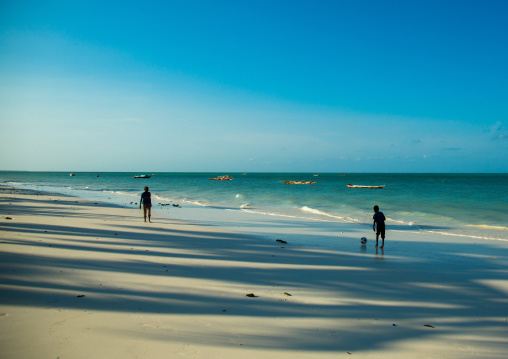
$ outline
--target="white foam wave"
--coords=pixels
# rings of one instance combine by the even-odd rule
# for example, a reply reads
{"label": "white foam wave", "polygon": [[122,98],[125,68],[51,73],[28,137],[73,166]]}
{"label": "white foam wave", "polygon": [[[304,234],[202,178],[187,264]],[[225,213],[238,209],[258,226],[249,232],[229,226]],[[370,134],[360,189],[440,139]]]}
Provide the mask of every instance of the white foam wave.
{"label": "white foam wave", "polygon": [[342,221],[344,221],[348,223],[358,223],[359,221],[358,219],[354,218],[339,216],[330,214],[326,212],[306,206],[304,206],[300,209],[304,212],[315,214],[331,218],[338,219]]}
{"label": "white foam wave", "polygon": [[116,191],[104,190],[105,193],[110,193],[124,196],[137,197],[140,195],[138,193],[128,192],[120,191]]}
{"label": "white foam wave", "polygon": [[[385,219],[391,223],[408,224],[405,222],[400,220],[396,220],[392,218],[388,218],[390,217],[387,218]],[[409,225],[413,225],[414,222],[410,222],[412,223],[409,223]]]}
{"label": "white foam wave", "polygon": [[508,239],[507,239],[492,237],[477,235],[462,234],[450,233],[438,231],[434,231],[428,230],[427,232],[439,234],[443,235],[454,236],[472,238],[476,239],[495,240],[504,241],[508,241]]}
{"label": "white foam wave", "polygon": [[250,205],[250,203],[246,203],[242,205],[239,207],[242,209],[248,209]]}
{"label": "white foam wave", "polygon": [[209,205],[205,203],[198,201],[200,200],[195,200],[183,199],[182,202],[203,207],[209,207]]}
{"label": "white foam wave", "polygon": [[484,229],[489,229],[500,230],[507,231],[508,229],[508,227],[503,226],[499,226],[483,225],[466,225],[469,227]]}
{"label": "white foam wave", "polygon": [[[243,212],[257,214],[272,216],[283,217],[288,218],[307,219],[309,219],[308,218],[297,216],[290,215],[278,213],[267,212],[256,210],[246,209],[242,209]],[[325,222],[325,220],[313,219],[315,220]]]}
{"label": "white foam wave", "polygon": [[[298,216],[286,214],[279,213],[267,212],[257,210],[247,209],[241,209],[242,212],[264,215],[280,217],[298,219],[308,220],[320,222],[330,222],[329,220],[316,218],[311,218],[302,216]],[[229,209],[228,209],[228,211],[234,211]],[[344,222],[346,222],[345,219]]]}
{"label": "white foam wave", "polygon": [[173,200],[171,198],[163,196],[157,195],[152,195],[153,198],[158,200],[172,202]]}
{"label": "white foam wave", "polygon": [[463,234],[459,233],[447,232],[431,230],[422,230],[418,232],[413,232],[409,230],[394,229],[390,229],[391,231],[396,232],[418,233],[422,234],[429,233],[437,234],[445,236],[451,236],[468,238],[477,239],[488,240],[507,241],[508,243],[508,239],[496,237],[492,237],[479,235]]}

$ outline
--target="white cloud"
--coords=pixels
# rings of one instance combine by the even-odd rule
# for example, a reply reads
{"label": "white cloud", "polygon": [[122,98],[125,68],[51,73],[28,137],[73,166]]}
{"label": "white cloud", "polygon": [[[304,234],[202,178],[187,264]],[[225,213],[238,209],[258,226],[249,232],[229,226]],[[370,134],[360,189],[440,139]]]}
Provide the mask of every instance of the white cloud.
{"label": "white cloud", "polygon": [[504,139],[508,139],[508,131],[506,126],[501,123],[501,121],[497,121],[497,122],[493,124],[490,128],[490,134],[494,140]]}

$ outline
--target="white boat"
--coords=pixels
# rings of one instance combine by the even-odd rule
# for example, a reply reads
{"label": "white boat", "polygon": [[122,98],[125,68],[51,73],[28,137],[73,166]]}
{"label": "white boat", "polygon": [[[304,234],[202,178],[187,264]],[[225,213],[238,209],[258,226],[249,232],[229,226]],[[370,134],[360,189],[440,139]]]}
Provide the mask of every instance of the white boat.
{"label": "white boat", "polygon": [[150,176],[148,175],[136,175],[132,178],[150,178]]}
{"label": "white boat", "polygon": [[345,185],[349,188],[363,188],[376,189],[380,189],[385,187],[386,185],[371,186],[357,185],[347,184]]}

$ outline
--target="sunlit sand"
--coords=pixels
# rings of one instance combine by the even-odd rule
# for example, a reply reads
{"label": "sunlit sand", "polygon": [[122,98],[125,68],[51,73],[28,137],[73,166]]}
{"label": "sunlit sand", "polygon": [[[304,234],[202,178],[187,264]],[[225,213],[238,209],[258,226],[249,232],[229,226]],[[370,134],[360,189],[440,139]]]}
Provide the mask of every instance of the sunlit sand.
{"label": "sunlit sand", "polygon": [[337,224],[338,240],[350,243],[337,250],[281,243],[208,225],[154,217],[152,223],[144,223],[141,211],[83,199],[2,188],[1,192],[0,241],[1,258],[0,287],[0,345],[3,358],[334,358],[348,356],[364,358],[504,358],[508,350],[508,316],[507,243],[500,241],[469,240],[459,237],[389,231],[384,250],[374,250],[374,240],[361,249],[359,232],[352,224]]}

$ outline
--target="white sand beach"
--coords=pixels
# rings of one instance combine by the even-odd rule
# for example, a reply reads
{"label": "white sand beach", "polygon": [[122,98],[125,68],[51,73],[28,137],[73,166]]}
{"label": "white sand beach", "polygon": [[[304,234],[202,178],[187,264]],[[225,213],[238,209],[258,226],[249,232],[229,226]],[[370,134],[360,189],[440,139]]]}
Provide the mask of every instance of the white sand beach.
{"label": "white sand beach", "polygon": [[[78,198],[3,187],[0,192],[0,358],[10,358],[292,358],[506,358],[508,351],[508,242],[429,234],[388,231],[385,251],[376,250],[371,239],[363,249],[360,244],[363,228],[347,224],[336,224],[337,241],[343,243],[337,250],[296,244],[280,233],[286,244],[197,222],[154,217],[152,223],[143,223],[141,210]],[[272,231],[274,238],[278,237],[277,227],[263,230]]]}

